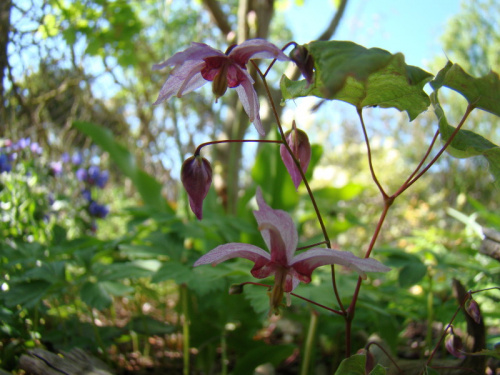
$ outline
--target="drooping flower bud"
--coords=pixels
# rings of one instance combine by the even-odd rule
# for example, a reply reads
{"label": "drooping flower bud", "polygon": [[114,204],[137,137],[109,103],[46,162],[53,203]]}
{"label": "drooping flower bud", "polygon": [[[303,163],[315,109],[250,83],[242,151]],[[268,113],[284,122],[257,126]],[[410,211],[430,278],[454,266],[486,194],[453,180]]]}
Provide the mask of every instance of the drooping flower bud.
{"label": "drooping flower bud", "polygon": [[194,155],[185,160],[181,169],[181,180],[188,195],[190,206],[193,212],[200,221],[202,218],[202,211],[203,201],[208,193],[212,180],[212,169],[210,163],[199,155]]}
{"label": "drooping flower bud", "polygon": [[[299,160],[301,168],[304,173],[306,172],[311,158],[311,147],[306,133],[295,126],[295,121],[292,122],[292,130],[285,133],[286,140],[295,157]],[[302,180],[301,175],[292,157],[284,145],[280,145],[280,151],[281,157],[289,173],[297,190]]]}
{"label": "drooping flower bud", "polygon": [[451,332],[448,336],[445,343],[445,346],[448,352],[457,358],[462,359],[466,357],[462,350],[463,350],[463,344],[461,338],[453,332],[453,330],[451,327]]}
{"label": "drooping flower bud", "polygon": [[465,306],[465,309],[468,315],[478,324],[480,324],[481,320],[481,315],[478,303],[471,297]]}
{"label": "drooping flower bud", "polygon": [[298,45],[290,52],[289,56],[292,61],[294,61],[297,66],[306,80],[309,86],[313,81],[313,77],[314,61],[312,56],[304,45]]}

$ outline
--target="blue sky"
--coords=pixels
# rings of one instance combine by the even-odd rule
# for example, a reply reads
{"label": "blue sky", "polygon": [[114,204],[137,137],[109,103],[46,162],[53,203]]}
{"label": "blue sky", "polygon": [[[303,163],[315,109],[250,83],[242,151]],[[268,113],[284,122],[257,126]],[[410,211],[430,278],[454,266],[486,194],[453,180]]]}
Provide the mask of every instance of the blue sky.
{"label": "blue sky", "polygon": [[[444,55],[440,43],[440,38],[445,30],[446,23],[450,17],[458,13],[460,9],[460,0],[350,0],[340,26],[333,38],[339,40],[350,40],[369,48],[376,47],[385,49],[392,53],[401,52],[405,55],[407,63],[429,69],[427,62],[433,60],[436,55],[440,54]],[[334,0],[304,0],[304,6],[296,6],[294,0],[290,0],[291,5],[286,12],[287,23],[292,29],[296,42],[301,44],[316,39],[328,25],[335,11]]]}

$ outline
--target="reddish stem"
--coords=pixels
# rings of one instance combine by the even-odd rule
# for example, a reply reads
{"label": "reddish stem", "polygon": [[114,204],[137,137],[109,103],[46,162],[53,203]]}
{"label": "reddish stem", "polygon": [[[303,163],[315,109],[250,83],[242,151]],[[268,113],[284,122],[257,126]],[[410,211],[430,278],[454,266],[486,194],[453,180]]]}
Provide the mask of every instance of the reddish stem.
{"label": "reddish stem", "polygon": [[225,143],[244,143],[248,142],[269,143],[277,143],[279,144],[284,143],[280,140],[262,140],[258,139],[260,140],[222,140],[206,142],[201,144],[197,147],[195,151],[195,155],[199,155],[201,151],[202,148],[209,145]]}

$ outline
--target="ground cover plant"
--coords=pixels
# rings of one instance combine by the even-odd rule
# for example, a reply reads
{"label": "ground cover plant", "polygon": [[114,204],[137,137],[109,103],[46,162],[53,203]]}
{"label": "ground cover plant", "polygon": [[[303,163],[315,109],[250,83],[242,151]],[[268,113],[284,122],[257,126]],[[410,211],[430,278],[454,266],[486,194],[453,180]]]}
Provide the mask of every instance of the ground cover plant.
{"label": "ground cover plant", "polygon": [[[320,40],[301,45],[292,41],[279,45],[249,36],[222,47],[193,38],[147,69],[152,77],[144,87],[148,101],[140,104],[154,109],[175,125],[169,136],[179,145],[188,138],[186,149],[179,148],[179,182],[165,186],[143,160],[153,148],[152,135],[135,150],[112,124],[106,127],[85,111],[72,110],[65,130],[80,146],[56,156],[31,138],[2,138],[0,153],[0,194],[2,198],[0,367],[18,374],[29,372],[28,358],[40,358],[41,349],[58,353],[69,361],[73,348],[81,348],[106,363],[101,366],[111,373],[248,374],[261,373],[298,374],[492,374],[498,372],[498,324],[500,220],[495,202],[486,205],[473,189],[463,191],[454,185],[443,195],[440,176],[446,172],[441,160],[482,158],[489,174],[477,174],[496,183],[500,177],[500,153],[493,137],[474,121],[477,113],[487,113],[494,122],[500,114],[500,79],[495,71],[473,75],[458,64],[448,60],[432,73],[406,63],[404,55],[345,41]],[[347,103],[355,115],[362,142],[356,147],[347,142],[338,159],[330,159],[329,142],[318,119],[285,119],[280,108],[312,98],[328,114],[335,102]],[[406,124],[383,131],[386,140],[396,140],[397,157],[386,162],[375,133],[379,125],[372,108],[379,116],[404,114]],[[326,171],[339,165],[367,178],[334,186]],[[139,27],[131,7],[118,2],[111,14],[127,16],[130,35]],[[405,151],[404,126],[430,132]],[[473,216],[444,205],[448,193],[474,210]],[[465,103],[459,116],[447,98],[450,88]],[[201,108],[213,102],[220,106],[216,114],[204,115]],[[64,38],[83,32],[92,43],[92,32],[68,28]],[[103,33],[98,41],[113,46],[114,35]],[[69,13],[85,12],[55,3],[51,6]],[[181,117],[199,124],[193,128],[174,122]],[[217,122],[224,123],[227,131],[210,134]],[[285,66],[293,66],[303,78],[284,73]],[[458,181],[466,169],[445,174]],[[114,56],[129,62],[126,47]],[[417,230],[407,227],[410,221],[422,221]],[[241,149],[242,144],[255,146],[253,153]],[[184,186],[171,200],[173,186]],[[149,131],[139,125],[138,134]],[[110,16],[108,22],[122,22]]]}

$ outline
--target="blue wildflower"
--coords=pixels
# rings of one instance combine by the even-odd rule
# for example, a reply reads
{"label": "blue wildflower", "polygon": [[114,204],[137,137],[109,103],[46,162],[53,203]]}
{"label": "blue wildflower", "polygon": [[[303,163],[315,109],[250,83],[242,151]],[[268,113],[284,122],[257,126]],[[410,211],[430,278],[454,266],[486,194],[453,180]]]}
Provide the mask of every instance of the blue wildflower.
{"label": "blue wildflower", "polygon": [[108,207],[104,205],[101,205],[94,201],[91,201],[88,208],[90,215],[99,218],[104,218],[108,215],[109,211]]}
{"label": "blue wildflower", "polygon": [[2,153],[1,155],[0,153],[0,173],[6,172],[10,172],[12,168],[9,162],[9,159],[7,155]]}
{"label": "blue wildflower", "polygon": [[75,165],[79,165],[81,164],[83,160],[82,156],[80,152],[75,152],[72,157],[72,163]]}
{"label": "blue wildflower", "polygon": [[79,168],[76,172],[76,176],[79,181],[86,181],[87,179],[87,170],[83,168]]}

